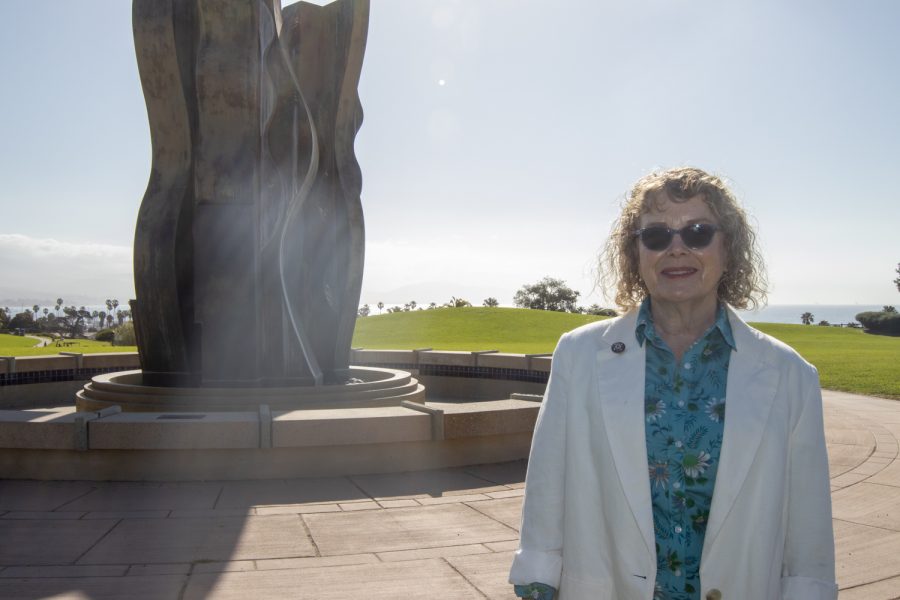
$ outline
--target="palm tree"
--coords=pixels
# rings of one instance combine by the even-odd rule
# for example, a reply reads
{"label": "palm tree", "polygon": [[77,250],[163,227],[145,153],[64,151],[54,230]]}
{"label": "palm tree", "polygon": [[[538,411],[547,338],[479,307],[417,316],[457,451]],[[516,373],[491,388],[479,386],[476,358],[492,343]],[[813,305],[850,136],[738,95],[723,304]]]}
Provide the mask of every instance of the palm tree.
{"label": "palm tree", "polygon": [[57,298],[56,301],[55,310],[57,318],[59,316],[59,312],[61,308],[63,305],[63,299],[61,298]]}
{"label": "palm tree", "polygon": [[112,306],[116,313],[116,316],[118,316],[118,308],[119,302],[117,299],[113,299],[112,302]]}
{"label": "palm tree", "polygon": [[107,314],[106,317],[107,327],[111,327],[114,321],[114,316],[111,314]]}
{"label": "palm tree", "polygon": [[453,308],[464,307],[470,307],[472,306],[470,302],[462,298],[458,298],[454,296],[452,296],[448,306]]}
{"label": "palm tree", "polygon": [[377,306],[379,310],[379,313],[380,315],[384,307],[384,303],[380,301],[377,304]]}
{"label": "palm tree", "polygon": [[804,325],[809,325],[813,323],[814,321],[814,317],[812,313],[810,312],[806,312],[801,315],[801,320]]}
{"label": "palm tree", "polygon": [[103,328],[107,315],[106,311],[100,311],[99,310],[98,315],[100,322],[100,328]]}

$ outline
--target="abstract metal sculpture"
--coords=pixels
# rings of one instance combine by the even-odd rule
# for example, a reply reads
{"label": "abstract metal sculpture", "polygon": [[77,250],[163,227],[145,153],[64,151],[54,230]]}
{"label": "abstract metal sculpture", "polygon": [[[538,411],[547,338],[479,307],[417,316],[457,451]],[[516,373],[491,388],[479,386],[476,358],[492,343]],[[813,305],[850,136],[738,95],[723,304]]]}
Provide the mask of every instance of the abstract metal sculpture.
{"label": "abstract metal sculpture", "polygon": [[348,359],[363,273],[364,231],[360,200],[361,176],[352,145],[363,118],[357,90],[367,32],[369,0],[339,0],[323,7],[302,2],[281,9],[280,0],[133,0],[133,24],[137,59],[149,117],[153,151],[152,171],[138,217],[133,255],[137,298],[134,313],[145,386],[254,387],[335,384],[348,379]]}

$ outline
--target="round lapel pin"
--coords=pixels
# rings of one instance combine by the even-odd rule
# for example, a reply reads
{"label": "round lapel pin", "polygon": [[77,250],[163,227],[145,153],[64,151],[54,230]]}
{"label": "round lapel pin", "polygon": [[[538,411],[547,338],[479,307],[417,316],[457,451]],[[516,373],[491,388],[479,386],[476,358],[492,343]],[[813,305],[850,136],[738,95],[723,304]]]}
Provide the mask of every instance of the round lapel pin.
{"label": "round lapel pin", "polygon": [[611,348],[612,352],[619,354],[624,352],[626,348],[625,344],[622,342],[616,342],[612,344]]}

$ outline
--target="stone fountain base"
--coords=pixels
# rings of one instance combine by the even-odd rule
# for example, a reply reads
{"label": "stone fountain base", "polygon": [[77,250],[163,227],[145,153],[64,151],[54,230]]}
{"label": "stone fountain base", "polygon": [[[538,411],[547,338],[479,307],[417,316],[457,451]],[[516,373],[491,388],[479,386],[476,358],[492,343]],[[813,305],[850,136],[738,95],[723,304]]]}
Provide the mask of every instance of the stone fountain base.
{"label": "stone fountain base", "polygon": [[349,375],[356,383],[323,386],[210,388],[206,387],[164,387],[143,385],[141,370],[116,372],[96,376],[76,394],[76,410],[85,412],[98,411],[111,406],[119,406],[123,412],[169,412],[256,411],[264,404],[272,410],[359,408],[398,406],[403,402],[425,403],[425,388],[408,372],[395,369],[367,367],[351,367]]}

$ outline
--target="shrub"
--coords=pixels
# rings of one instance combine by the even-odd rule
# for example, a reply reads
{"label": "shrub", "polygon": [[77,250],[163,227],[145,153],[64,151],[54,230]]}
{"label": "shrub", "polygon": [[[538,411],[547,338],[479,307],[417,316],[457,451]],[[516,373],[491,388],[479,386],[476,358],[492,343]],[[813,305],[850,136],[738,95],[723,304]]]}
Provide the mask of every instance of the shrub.
{"label": "shrub", "polygon": [[113,342],[113,346],[136,346],[136,339],[134,330],[134,326],[132,322],[128,322],[114,328],[115,334]]}
{"label": "shrub", "polygon": [[581,310],[585,314],[602,316],[613,317],[617,316],[617,312],[611,308],[604,308],[597,304],[593,304],[588,307]]}
{"label": "shrub", "polygon": [[94,338],[96,341],[107,342],[113,342],[115,337],[115,330],[112,328],[106,328],[101,330],[96,334]]}
{"label": "shrub", "polygon": [[892,312],[882,312],[870,311],[857,314],[856,319],[868,332],[892,335],[900,335],[900,313]]}

